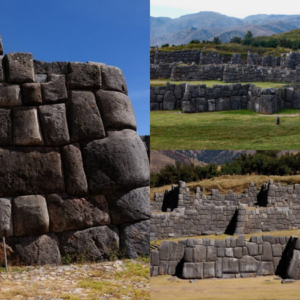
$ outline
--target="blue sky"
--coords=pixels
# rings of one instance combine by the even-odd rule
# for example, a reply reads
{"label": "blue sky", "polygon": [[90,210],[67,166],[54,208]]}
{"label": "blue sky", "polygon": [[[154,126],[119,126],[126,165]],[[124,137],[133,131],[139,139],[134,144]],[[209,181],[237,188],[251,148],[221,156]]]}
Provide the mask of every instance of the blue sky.
{"label": "blue sky", "polygon": [[35,59],[47,61],[76,61],[81,62],[94,61],[116,66],[122,69],[128,85],[129,95],[134,107],[138,128],[138,133],[142,135],[150,135],[149,90],[149,47],[150,25],[149,21],[150,9],[149,0],[53,0],[49,1],[37,0],[12,0],[6,1],[0,0],[0,29],[5,53],[12,52],[31,52]]}

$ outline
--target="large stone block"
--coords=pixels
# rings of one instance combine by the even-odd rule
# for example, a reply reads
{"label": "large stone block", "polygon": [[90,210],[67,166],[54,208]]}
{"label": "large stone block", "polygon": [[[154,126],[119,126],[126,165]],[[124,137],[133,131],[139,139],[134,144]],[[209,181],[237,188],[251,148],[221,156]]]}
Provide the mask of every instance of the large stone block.
{"label": "large stone block", "polygon": [[207,100],[204,98],[196,98],[196,111],[199,112],[206,112],[208,109],[208,100]]}
{"label": "large stone block", "polygon": [[50,232],[61,232],[69,230],[74,230],[83,229],[91,227],[110,224],[110,219],[107,202],[105,196],[91,196],[82,198],[76,197],[72,197],[67,195],[61,194],[52,194],[47,196],[47,201],[50,220]]}
{"label": "large stone block", "polygon": [[28,53],[9,53],[4,56],[6,68],[7,82],[12,83],[17,83],[21,84],[23,83],[34,82],[35,76],[34,77],[34,72],[33,59],[32,54]]}
{"label": "large stone block", "polygon": [[85,173],[84,169],[80,147],[77,143],[72,145],[69,145],[62,148],[61,150],[64,169],[66,188],[67,193],[70,195],[86,195],[88,192],[88,187]]}
{"label": "large stone block", "polygon": [[18,106],[22,105],[21,96],[21,91],[19,86],[17,85],[11,85],[7,86],[2,84],[0,84],[0,107],[11,107]]}
{"label": "large stone block", "polygon": [[117,253],[119,248],[119,240],[118,231],[117,227],[113,226],[101,226],[79,231],[68,231],[58,234],[60,248],[62,255],[74,255],[80,258],[91,261],[100,261],[105,259],[109,259],[112,253]]}
{"label": "large stone block", "polygon": [[37,145],[41,145],[44,143],[39,124],[38,114],[37,113],[37,109],[32,107],[24,108],[13,108],[13,144],[22,146]]}
{"label": "large stone block", "polygon": [[29,147],[19,147],[7,149],[0,148],[0,196],[13,196],[33,194],[43,194],[59,192],[64,192],[64,182],[59,148],[41,148],[37,147],[33,148]]}
{"label": "large stone block", "polygon": [[271,261],[273,260],[272,247],[270,243],[268,242],[264,242],[263,245],[263,251],[262,260],[265,261]]}
{"label": "large stone block", "polygon": [[[3,56],[1,56],[1,52],[0,54],[0,82],[6,81],[5,80],[5,74],[3,66]],[[0,40],[0,44],[1,44],[1,40]],[[2,51],[1,50],[0,48],[0,52]],[[1,36],[0,38],[1,39]],[[1,45],[0,46],[1,47]]]}
{"label": "large stone block", "polygon": [[34,70],[35,74],[53,74],[52,63],[36,60],[33,61],[34,65]]}
{"label": "large stone block", "polygon": [[169,261],[170,259],[169,260],[170,252],[170,242],[166,241],[162,241],[159,247],[159,257],[160,261]]}
{"label": "large stone block", "polygon": [[159,266],[159,251],[155,250],[153,250],[152,252],[151,250],[150,257],[151,266]]}
{"label": "large stone block", "polygon": [[0,109],[0,145],[11,145],[12,141],[12,127],[11,114],[11,110],[9,109]]}
{"label": "large stone block", "polygon": [[13,248],[14,252],[14,257],[18,263],[23,263],[29,265],[37,265],[54,264],[56,265],[61,263],[61,257],[59,249],[58,242],[57,238],[55,234],[49,233],[51,234],[37,236],[19,237],[10,238],[7,243]]}
{"label": "large stone block", "polygon": [[296,91],[295,92],[294,97],[292,105],[292,107],[296,109],[300,109],[300,89]]}
{"label": "large stone block", "polygon": [[249,255],[251,256],[255,256],[259,254],[258,250],[258,246],[257,244],[252,242],[248,242],[246,245],[248,250]]}
{"label": "large stone block", "polygon": [[102,86],[101,88],[105,90],[109,90],[121,92],[127,95],[128,91],[127,90],[127,86],[122,70],[118,68],[113,66],[101,65],[101,70]]}
{"label": "large stone block", "polygon": [[150,255],[150,220],[140,221],[142,222],[131,224],[133,223],[126,223],[121,225],[120,230],[120,247],[124,250],[127,257],[131,258],[135,258],[139,256],[146,256]]}
{"label": "large stone block", "polygon": [[182,277],[186,279],[202,279],[203,277],[203,263],[186,263],[188,262],[184,263],[182,273]]}
{"label": "large stone block", "polygon": [[174,110],[176,103],[176,99],[174,93],[170,91],[167,91],[164,96],[163,105],[163,109],[166,110]]}
{"label": "large stone block", "polygon": [[216,100],[214,99],[210,99],[212,100],[208,100],[208,111],[215,111],[216,109]]}
{"label": "large stone block", "polygon": [[228,258],[226,257],[222,259],[222,267],[223,273],[236,274],[240,273],[239,272],[239,260],[235,258]]}
{"label": "large stone block", "polygon": [[216,104],[215,108],[217,112],[218,111],[229,110],[230,108],[230,99],[228,98],[220,98],[216,100]]}
{"label": "large stone block", "polygon": [[291,279],[295,279],[299,280],[300,278],[300,251],[298,250],[293,250],[293,253],[287,269],[287,277]]}
{"label": "large stone block", "polygon": [[23,85],[23,104],[26,105],[38,105],[42,103],[41,85],[38,83],[27,83]]}
{"label": "large stone block", "polygon": [[72,142],[93,140],[98,139],[105,137],[105,132],[99,110],[97,106],[94,94],[92,92],[76,91],[71,91],[69,100],[67,108],[68,110],[68,116],[69,130]]}
{"label": "large stone block", "polygon": [[37,195],[33,195],[29,196],[21,196],[13,199],[13,212],[14,234],[15,236],[19,236],[34,235],[46,233],[49,231],[49,218],[46,200],[43,196]]}
{"label": "large stone block", "polygon": [[175,261],[180,262],[184,256],[184,252],[185,248],[184,245],[176,243],[177,242],[169,242],[169,260],[171,261]]}
{"label": "large stone block", "polygon": [[108,137],[104,139],[91,142],[87,144],[83,151],[84,164],[90,192],[93,194],[105,194],[114,193],[120,191],[126,191],[141,187],[149,186],[149,162],[145,146],[139,136],[133,130],[124,130],[122,131],[117,131],[109,132]]}
{"label": "large stone block", "polygon": [[67,144],[70,140],[66,116],[66,111],[65,104],[56,104],[54,105],[45,105],[39,107],[39,111],[42,128],[44,139],[45,145],[58,146]]}
{"label": "large stone block", "polygon": [[215,276],[215,262],[204,262],[204,265],[203,278],[214,278]]}
{"label": "large stone block", "polygon": [[241,97],[239,96],[232,96],[230,99],[230,106],[232,110],[237,110],[241,109]]}
{"label": "large stone block", "polygon": [[122,93],[111,91],[99,90],[96,94],[97,103],[99,107],[104,126],[106,130],[114,130],[131,129],[136,130],[136,122],[134,113],[132,105],[130,100],[127,96]]}
{"label": "large stone block", "polygon": [[257,275],[261,276],[274,275],[275,273],[273,262],[273,261],[271,262],[261,262],[261,264],[257,272]]}
{"label": "large stone block", "polygon": [[50,81],[46,83],[41,84],[43,100],[44,103],[48,103],[50,104],[58,102],[64,102],[67,100],[68,96],[66,87],[66,83],[65,76],[63,75],[49,75],[48,78]]}
{"label": "large stone block", "polygon": [[256,259],[251,256],[246,256],[248,255],[244,256],[239,260],[239,269],[241,273],[253,273],[257,272],[258,269],[260,265],[260,262],[256,260]]}
{"label": "large stone block", "polygon": [[13,230],[12,211],[12,206],[11,199],[9,198],[0,198],[0,238],[5,237],[9,237],[13,235]]}
{"label": "large stone block", "polygon": [[72,89],[99,89],[101,84],[101,79],[100,70],[98,66],[94,64],[82,63],[71,62],[68,66],[69,70],[68,71],[69,73],[67,77],[68,87]]}
{"label": "large stone block", "polygon": [[112,219],[112,223],[117,225],[123,223],[145,220],[149,219],[151,214],[150,211],[150,187],[143,187],[141,188],[135,189],[128,192],[119,193],[115,194],[111,194],[107,195],[107,199]]}

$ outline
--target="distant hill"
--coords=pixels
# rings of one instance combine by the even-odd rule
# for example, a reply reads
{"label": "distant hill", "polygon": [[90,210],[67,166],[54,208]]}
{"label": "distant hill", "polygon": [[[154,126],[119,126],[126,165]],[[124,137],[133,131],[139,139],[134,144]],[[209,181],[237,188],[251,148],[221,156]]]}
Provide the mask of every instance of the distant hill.
{"label": "distant hill", "polygon": [[189,164],[193,163],[195,165],[205,166],[207,164],[206,163],[199,161],[196,157],[192,157],[178,151],[174,150],[151,150],[150,153],[150,168],[151,172],[158,172],[168,164],[175,165],[176,160],[184,164]]}
{"label": "distant hill", "polygon": [[166,18],[162,17],[158,18],[152,17],[150,19],[151,24],[150,35],[150,46],[160,46],[167,43],[171,45],[175,45],[188,44],[192,39],[207,40],[212,40],[214,36],[220,36],[223,43],[229,42],[232,37],[239,36],[243,38],[247,31],[252,31],[254,37],[261,36],[270,36],[275,34],[287,32],[296,29],[300,27],[300,15],[286,16],[288,15],[258,15],[246,17],[245,19],[240,19],[226,16],[219,13],[211,12],[200,12],[198,13],[185,15],[175,19]]}

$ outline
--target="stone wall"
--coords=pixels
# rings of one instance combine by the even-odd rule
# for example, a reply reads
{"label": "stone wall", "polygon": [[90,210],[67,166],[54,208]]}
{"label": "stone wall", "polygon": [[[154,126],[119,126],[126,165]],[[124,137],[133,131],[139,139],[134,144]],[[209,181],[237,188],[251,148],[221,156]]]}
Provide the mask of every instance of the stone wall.
{"label": "stone wall", "polygon": [[280,63],[281,68],[285,68],[294,69],[298,66],[300,65],[300,52],[294,52],[290,51],[292,52],[285,54],[281,54]]}
{"label": "stone wall", "polygon": [[211,190],[211,195],[207,196],[201,192],[200,187],[196,188],[195,193],[192,193],[186,186],[184,182],[179,182],[178,186],[174,185],[172,189],[167,191],[163,194],[159,193],[155,194],[154,199],[151,203],[151,223],[150,236],[151,240],[162,239],[173,237],[193,236],[207,234],[222,233],[226,232],[230,234],[243,234],[272,231],[295,229],[300,228],[300,185],[289,186],[275,185],[271,179],[260,187],[255,187],[253,183],[241,194],[236,194],[231,191],[225,195],[220,195],[219,191],[215,189]]}
{"label": "stone wall", "polygon": [[252,67],[257,67],[259,63],[259,57],[257,53],[250,53],[248,50],[247,61],[247,66]]}
{"label": "stone wall", "polygon": [[30,53],[8,53],[1,59],[0,70],[0,238],[6,237],[8,245],[14,250],[14,257],[19,263],[32,264],[60,263],[62,256],[81,257],[87,260],[96,261],[109,258],[111,253],[116,254],[120,250],[130,257],[149,254],[149,228],[150,224],[149,189],[149,162],[145,145],[136,132],[136,122],[132,106],[127,94],[127,87],[122,71],[118,68],[97,63],[51,62],[34,61]]}
{"label": "stone wall", "polygon": [[180,62],[190,64],[194,62],[199,65],[200,55],[201,51],[197,50],[188,50],[165,52],[160,51],[156,50],[154,54],[154,64],[164,63],[164,64],[177,62],[176,63]]}
{"label": "stone wall", "polygon": [[277,68],[275,67],[280,66],[280,57],[275,57],[272,55],[267,55],[269,56],[265,56],[261,58],[261,65],[264,67],[270,67]]}
{"label": "stone wall", "polygon": [[176,66],[176,65],[172,67],[171,72],[171,81],[189,81],[210,80],[222,80],[224,68],[225,65],[212,65],[198,66],[194,65],[190,66]]}
{"label": "stone wall", "polygon": [[224,240],[202,239],[194,239],[180,240],[178,243],[174,242],[163,241],[157,250],[151,251],[151,276],[166,275],[176,275],[184,279],[234,278],[242,278],[271,275],[278,275],[283,278],[300,279],[300,267],[299,263],[300,253],[300,239],[296,237],[286,237],[284,236],[274,237],[266,235],[263,236],[252,236],[249,241],[245,241],[244,235],[237,238],[229,237]]}
{"label": "stone wall", "polygon": [[150,79],[159,79],[170,78],[171,76],[171,72],[172,68],[174,65],[174,63],[170,64],[166,64],[160,63],[159,65],[151,64],[150,67]]}

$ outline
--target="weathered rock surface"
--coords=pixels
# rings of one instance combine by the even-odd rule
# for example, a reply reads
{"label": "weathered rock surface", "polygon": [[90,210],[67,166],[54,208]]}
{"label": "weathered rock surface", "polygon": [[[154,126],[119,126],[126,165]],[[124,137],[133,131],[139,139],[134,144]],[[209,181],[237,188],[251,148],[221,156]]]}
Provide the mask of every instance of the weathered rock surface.
{"label": "weathered rock surface", "polygon": [[112,219],[112,223],[117,225],[122,223],[131,222],[149,219],[150,215],[150,201],[149,203],[150,196],[150,187],[139,188],[128,192],[113,194],[107,196],[108,203]]}
{"label": "weathered rock surface", "polygon": [[43,196],[37,195],[32,195],[30,196],[22,196],[14,198],[13,203],[14,219],[13,217],[14,227],[14,235],[17,236],[35,235],[49,232],[49,218],[46,200]]}
{"label": "weathered rock surface", "polygon": [[42,128],[44,139],[45,145],[59,146],[69,143],[70,139],[68,129],[65,104],[57,104],[53,105],[44,105],[39,107],[39,112]]}
{"label": "weathered rock surface", "polygon": [[90,92],[78,91],[70,91],[70,97],[67,108],[68,110],[68,120],[71,139],[72,142],[83,141],[87,140],[100,139],[105,137],[105,133],[104,128],[98,107],[97,106],[94,94]]}
{"label": "weathered rock surface", "polygon": [[12,125],[11,114],[11,110],[7,109],[0,109],[0,145],[5,145],[3,146],[10,145],[11,145],[12,141]]}
{"label": "weathered rock surface", "polygon": [[38,105],[42,103],[41,85],[38,83],[28,83],[23,85],[23,104],[26,105]]}
{"label": "weathered rock surface", "polygon": [[0,84],[0,107],[10,107],[19,106],[22,104],[21,97],[20,87],[17,85],[11,85],[7,86],[2,84]]}
{"label": "weathered rock surface", "polygon": [[116,67],[104,65],[102,65],[101,68],[101,72],[102,84],[101,88],[105,90],[118,91],[123,93],[127,95],[128,91],[127,90],[127,86],[122,70]]}
{"label": "weathered rock surface", "polygon": [[13,235],[13,231],[12,212],[12,202],[11,204],[12,199],[10,198],[0,198],[0,238],[5,237],[9,237]]}
{"label": "weathered rock surface", "polygon": [[108,130],[114,130],[131,129],[136,130],[136,123],[132,105],[128,97],[122,93],[118,92],[100,90],[96,93],[96,97],[105,129]]}
{"label": "weathered rock surface", "polygon": [[42,83],[41,85],[43,97],[43,102],[45,103],[49,103],[64,102],[67,100],[68,96],[66,87],[66,83],[65,76],[63,75],[49,75],[48,78],[50,81],[46,83]]}
{"label": "weathered rock surface", "polygon": [[128,130],[124,130],[119,132],[109,132],[108,137],[104,139],[94,141],[89,143],[83,150],[84,164],[90,192],[93,194],[108,194],[119,191],[126,191],[140,187],[149,186],[149,163],[146,150],[144,144],[138,135],[134,131]]}
{"label": "weathered rock surface", "polygon": [[7,196],[5,197],[33,194],[31,195],[64,192],[64,183],[60,153],[59,149],[55,148],[41,148],[37,147],[33,148],[29,147],[20,147],[7,149],[0,148],[0,196]]}
{"label": "weathered rock surface", "polygon": [[7,82],[12,83],[19,83],[19,84],[23,83],[34,82],[34,74],[33,59],[32,54],[28,53],[7,53],[4,58],[6,66]]}
{"label": "weathered rock surface", "polygon": [[50,231],[56,233],[71,230],[85,229],[86,228],[110,224],[110,219],[108,207],[107,202],[105,196],[101,196],[76,197],[72,197],[67,195],[59,194],[52,194],[47,196],[47,201],[50,219],[51,218]]}
{"label": "weathered rock surface", "polygon": [[139,256],[143,256],[150,255],[150,238],[149,234],[150,226],[150,220],[145,220],[147,221],[142,221],[138,223],[130,224],[122,224],[120,228],[120,245],[124,250],[126,254],[129,258],[135,258]]}

